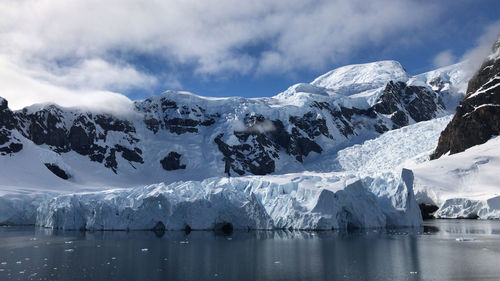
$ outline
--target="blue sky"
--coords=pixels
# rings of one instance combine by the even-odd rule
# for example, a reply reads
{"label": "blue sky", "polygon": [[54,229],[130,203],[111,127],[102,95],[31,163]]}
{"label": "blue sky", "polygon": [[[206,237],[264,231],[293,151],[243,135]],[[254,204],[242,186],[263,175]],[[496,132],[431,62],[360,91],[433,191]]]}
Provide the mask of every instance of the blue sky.
{"label": "blue sky", "polygon": [[[440,52],[449,50],[454,58],[454,62],[458,62],[467,51],[476,47],[478,37],[483,34],[488,26],[500,19],[500,3],[496,1],[443,1],[448,7],[441,12],[438,19],[432,24],[426,25],[424,30],[417,30],[417,38],[413,38],[408,42],[397,43],[393,46],[386,46],[391,44],[390,39],[380,44],[371,44],[360,47],[338,62],[332,62],[324,66],[302,70],[297,70],[290,73],[274,73],[241,75],[232,73],[224,73],[217,77],[203,78],[192,76],[189,69],[180,69],[184,74],[180,80],[182,86],[177,88],[208,96],[229,96],[262,97],[274,95],[299,82],[309,82],[327,71],[343,65],[369,62],[381,60],[398,60],[410,74],[418,74],[437,68],[433,61]],[[146,94],[140,91],[133,90],[128,93],[131,97],[138,98],[162,92],[162,86],[152,89]],[[164,68],[163,62],[161,60],[154,62],[147,61],[144,66],[154,71],[163,71],[169,68]]]}
{"label": "blue sky", "polygon": [[500,3],[496,0],[421,1],[401,0],[383,0],[363,1],[359,0],[267,1],[262,0],[246,1],[219,0],[151,1],[146,2],[133,0],[110,1],[84,0],[67,1],[59,0],[5,0],[0,3],[0,94],[9,100],[11,107],[18,108],[37,102],[56,102],[67,106],[104,104],[108,107],[157,94],[169,89],[184,90],[207,96],[236,96],[253,97],[272,96],[299,82],[308,82],[331,69],[344,65],[390,59],[399,61],[412,74],[418,74],[440,66],[460,61],[475,49],[492,42],[492,38],[500,33]]}

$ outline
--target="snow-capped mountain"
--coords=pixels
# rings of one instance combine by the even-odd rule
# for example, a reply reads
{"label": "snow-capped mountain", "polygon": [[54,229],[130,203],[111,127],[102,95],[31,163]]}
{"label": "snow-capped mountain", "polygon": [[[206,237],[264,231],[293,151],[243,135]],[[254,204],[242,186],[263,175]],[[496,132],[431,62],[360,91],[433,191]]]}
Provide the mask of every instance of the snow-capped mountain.
{"label": "snow-capped mountain", "polygon": [[422,218],[414,193],[414,172],[402,168],[407,164],[425,162],[454,110],[453,104],[463,96],[463,83],[466,79],[460,64],[412,77],[396,61],[384,61],[341,67],[317,78],[313,82],[297,84],[272,98],[207,98],[184,92],[171,91],[134,103],[130,111],[115,115],[53,105],[34,105],[18,111],[10,111],[6,100],[2,100],[0,111],[0,171],[2,178],[0,203],[0,223],[34,223],[45,227],[67,229],[215,229],[229,225],[242,229],[323,229],[360,227],[419,226]]}
{"label": "snow-capped mountain", "polygon": [[458,89],[463,75],[459,65],[417,76],[411,77],[397,61],[382,61],[373,63],[346,66],[331,71],[309,83],[297,84],[274,97],[252,99],[238,98],[208,98],[185,92],[168,91],[158,96],[134,102],[132,110],[116,115],[73,108],[64,108],[54,104],[35,105],[16,111],[11,111],[6,100],[2,99],[0,105],[0,169],[3,187],[32,187],[54,189],[70,189],[83,185],[87,188],[107,186],[119,187],[185,180],[200,180],[215,176],[266,175],[305,171],[328,172],[336,169],[332,160],[339,149],[373,138],[387,131],[445,115],[455,109],[444,106],[443,97],[451,95],[458,97],[462,94]]}

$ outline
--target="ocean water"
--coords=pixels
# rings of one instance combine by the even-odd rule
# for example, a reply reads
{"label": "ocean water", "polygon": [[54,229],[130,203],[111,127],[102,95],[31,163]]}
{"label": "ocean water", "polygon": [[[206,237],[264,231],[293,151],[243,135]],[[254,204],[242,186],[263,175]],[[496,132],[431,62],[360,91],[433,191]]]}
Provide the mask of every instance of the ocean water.
{"label": "ocean water", "polygon": [[335,231],[308,232],[300,231],[236,231],[228,235],[207,231],[193,231],[189,233],[174,231],[159,232],[141,231],[120,232],[116,231],[95,232],[55,231],[33,227],[0,227],[0,280],[500,280],[500,221],[460,220],[426,220],[423,228],[382,230],[373,229],[347,232]]}

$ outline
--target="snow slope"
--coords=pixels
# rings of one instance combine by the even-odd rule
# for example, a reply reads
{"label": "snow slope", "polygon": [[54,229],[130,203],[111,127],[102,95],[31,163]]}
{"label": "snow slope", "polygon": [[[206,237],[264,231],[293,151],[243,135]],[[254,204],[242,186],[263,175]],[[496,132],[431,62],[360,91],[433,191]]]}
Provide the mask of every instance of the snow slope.
{"label": "snow slope", "polygon": [[327,88],[339,94],[347,96],[364,92],[385,86],[390,81],[399,81],[406,82],[410,77],[398,61],[379,61],[372,63],[358,64],[345,66],[335,69],[317,78],[311,83],[313,86]]}
{"label": "snow slope", "polygon": [[429,86],[435,91],[439,92],[447,108],[451,113],[456,108],[464,97],[467,89],[467,84],[470,78],[470,74],[466,70],[466,62],[461,62],[456,64],[444,67],[415,76],[409,79],[409,84],[414,85],[420,85],[424,84]]}
{"label": "snow slope", "polygon": [[461,153],[443,156],[435,160],[415,165],[411,168],[415,174],[415,190],[419,201],[440,206],[436,216],[448,218],[463,217],[500,218],[500,204],[498,204],[500,193],[499,173],[500,169],[500,138],[496,137],[484,144],[472,147]]}

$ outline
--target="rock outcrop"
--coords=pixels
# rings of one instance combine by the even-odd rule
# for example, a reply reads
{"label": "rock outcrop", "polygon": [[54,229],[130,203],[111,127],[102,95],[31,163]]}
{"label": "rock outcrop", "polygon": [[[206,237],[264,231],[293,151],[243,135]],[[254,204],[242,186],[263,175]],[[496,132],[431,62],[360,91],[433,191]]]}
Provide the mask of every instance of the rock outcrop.
{"label": "rock outcrop", "polygon": [[466,97],[460,104],[453,119],[442,133],[437,147],[430,159],[435,159],[448,152],[451,154],[461,152],[473,146],[485,143],[492,137],[500,134],[500,37],[493,46],[492,52],[485,60],[479,69],[474,75],[469,82]]}

